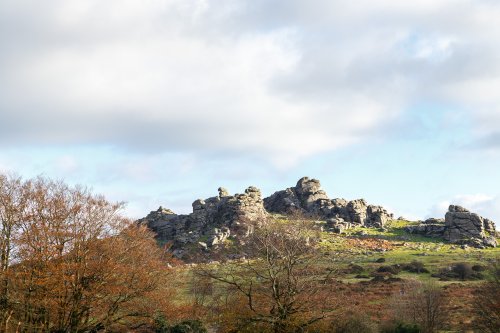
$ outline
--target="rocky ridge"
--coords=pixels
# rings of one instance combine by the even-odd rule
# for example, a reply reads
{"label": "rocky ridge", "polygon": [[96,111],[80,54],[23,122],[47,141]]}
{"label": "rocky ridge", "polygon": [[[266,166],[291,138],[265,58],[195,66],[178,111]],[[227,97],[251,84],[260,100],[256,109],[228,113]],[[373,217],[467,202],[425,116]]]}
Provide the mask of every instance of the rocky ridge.
{"label": "rocky ridge", "polygon": [[327,221],[327,227],[330,231],[339,232],[354,226],[359,226],[379,228],[383,228],[388,221],[393,219],[393,215],[381,206],[368,205],[364,199],[360,199],[349,201],[340,198],[334,199],[330,199],[322,189],[319,181],[315,179],[311,179],[307,177],[303,177],[297,182],[296,186],[275,193],[269,197],[264,199],[264,205],[267,211],[275,213],[286,214],[293,214],[298,213],[315,218]]}
{"label": "rocky ridge", "polygon": [[[241,242],[252,232],[255,224],[266,220],[270,213],[289,215],[295,214],[327,222],[322,224],[327,231],[340,233],[347,229],[358,226],[377,228],[384,232],[387,222],[393,220],[394,216],[381,206],[370,205],[363,199],[349,201],[341,198],[330,199],[318,180],[304,177],[293,187],[278,191],[263,200],[259,189],[252,186],[247,188],[243,194],[230,195],[226,189],[219,187],[217,196],[195,200],[192,204],[193,212],[185,215],[177,215],[172,211],[163,207],[151,212],[144,218],[137,220],[139,224],[145,225],[155,232],[159,241],[163,243],[169,243],[174,256],[183,259],[190,253],[211,252],[229,241]],[[438,237],[455,244],[466,244],[477,247],[496,246],[495,225],[491,220],[483,218],[459,206],[451,206],[444,219],[429,219],[417,225],[410,226],[405,229],[408,233],[421,234],[430,237]]]}
{"label": "rocky ridge", "polygon": [[243,194],[230,195],[226,189],[222,188],[217,189],[220,195],[203,200],[199,199],[192,203],[193,213],[186,215],[178,215],[169,210],[161,207],[157,210],[149,213],[145,218],[138,220],[138,224],[144,224],[157,234],[157,239],[163,242],[169,242],[174,255],[179,258],[183,257],[189,245],[195,245],[202,250],[207,250],[222,244],[230,237],[235,238],[240,238],[252,232],[253,223],[265,219],[267,214],[264,208],[260,190],[254,187],[248,187]]}
{"label": "rocky ridge", "polygon": [[195,246],[197,250],[209,251],[225,243],[228,239],[240,241],[250,234],[256,222],[265,220],[269,213],[292,214],[296,213],[326,221],[327,230],[337,232],[356,225],[381,228],[393,216],[382,207],[369,205],[362,199],[350,201],[343,199],[330,199],[322,189],[318,180],[304,177],[298,181],[296,186],[276,193],[267,198],[262,199],[260,190],[252,186],[246,189],[244,194],[230,195],[227,190],[222,187],[218,189],[218,196],[195,200],[192,204],[193,213],[185,215],[177,215],[173,211],[161,207],[157,210],[151,212],[144,218],[140,219],[137,223],[146,225],[157,234],[157,239],[164,243],[170,243],[171,249],[176,257],[182,258],[187,250]]}

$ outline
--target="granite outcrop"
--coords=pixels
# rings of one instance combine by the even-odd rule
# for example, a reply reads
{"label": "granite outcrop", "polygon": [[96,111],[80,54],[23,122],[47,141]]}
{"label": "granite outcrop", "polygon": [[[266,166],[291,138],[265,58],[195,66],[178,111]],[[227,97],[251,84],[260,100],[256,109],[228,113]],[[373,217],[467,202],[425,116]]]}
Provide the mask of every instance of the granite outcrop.
{"label": "granite outcrop", "polygon": [[148,226],[157,235],[157,239],[161,242],[170,244],[172,252],[176,257],[181,258],[188,249],[193,246],[203,250],[208,250],[222,244],[229,238],[236,239],[241,238],[251,233],[255,222],[265,220],[267,213],[264,208],[260,190],[255,187],[251,186],[242,194],[230,195],[226,189],[218,188],[219,195],[205,199],[195,200],[192,204],[192,214],[178,215],[169,210],[162,207],[155,211],[150,212],[145,218],[138,220],[138,223]]}
{"label": "granite outcrop", "polygon": [[279,191],[264,199],[264,205],[267,211],[274,213],[285,214],[300,214],[326,221],[328,230],[336,232],[340,232],[354,226],[359,226],[379,228],[383,228],[388,221],[393,219],[393,215],[381,206],[370,205],[363,199],[359,199],[350,201],[340,198],[330,199],[324,190],[322,190],[319,180],[303,177],[297,182],[296,186]]}
{"label": "granite outcrop", "polygon": [[432,218],[425,221],[418,225],[408,226],[405,230],[410,233],[421,234],[430,237],[439,237],[451,243],[458,244],[467,245],[480,248],[497,246],[495,224],[491,220],[482,217],[475,213],[471,212],[465,208],[455,205],[450,205],[444,219],[438,219]]}

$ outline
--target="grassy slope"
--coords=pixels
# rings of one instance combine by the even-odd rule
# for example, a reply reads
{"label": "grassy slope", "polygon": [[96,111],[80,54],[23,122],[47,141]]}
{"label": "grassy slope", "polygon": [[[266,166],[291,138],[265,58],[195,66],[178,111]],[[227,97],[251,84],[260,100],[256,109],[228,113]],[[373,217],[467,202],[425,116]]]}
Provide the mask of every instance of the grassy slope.
{"label": "grassy slope", "polygon": [[[387,227],[387,231],[379,231],[375,229],[361,228],[354,228],[341,235],[322,233],[322,249],[331,255],[340,254],[344,263],[355,263],[364,267],[369,271],[382,265],[374,261],[379,258],[386,258],[384,265],[403,264],[416,260],[422,262],[431,273],[436,273],[442,268],[458,262],[467,262],[473,264],[487,265],[490,260],[500,259],[500,247],[483,249],[468,248],[464,250],[459,246],[447,243],[440,239],[432,238],[409,234],[404,231],[405,226],[415,223],[406,221],[391,221]],[[418,278],[428,278],[430,274],[415,274],[407,273]]]}
{"label": "grassy slope", "polygon": [[[415,222],[406,221],[392,221],[387,226],[387,231],[364,228],[353,228],[340,235],[325,232],[321,233],[321,249],[323,253],[323,260],[318,264],[327,269],[338,269],[342,270],[353,264],[362,266],[363,272],[341,274],[341,281],[350,289],[352,294],[360,299],[359,309],[377,319],[382,320],[390,316],[390,295],[396,292],[401,286],[397,283],[373,283],[366,279],[355,277],[359,274],[368,276],[383,265],[406,264],[416,260],[422,262],[430,272],[420,274],[405,272],[400,272],[397,277],[402,279],[433,280],[444,286],[452,301],[450,305],[451,312],[449,324],[450,328],[449,332],[453,332],[460,328],[465,328],[470,324],[474,286],[483,281],[440,281],[430,275],[459,262],[464,262],[486,266],[491,260],[500,259],[500,248],[478,249],[471,248],[463,249],[459,246],[446,243],[440,239],[429,238],[404,232],[404,227]],[[180,291],[178,303],[189,303],[191,298],[189,285],[193,277],[190,266],[179,267],[176,280]],[[385,258],[385,263],[379,263],[375,261],[380,258]],[[282,223],[286,223],[286,218],[281,218]]]}

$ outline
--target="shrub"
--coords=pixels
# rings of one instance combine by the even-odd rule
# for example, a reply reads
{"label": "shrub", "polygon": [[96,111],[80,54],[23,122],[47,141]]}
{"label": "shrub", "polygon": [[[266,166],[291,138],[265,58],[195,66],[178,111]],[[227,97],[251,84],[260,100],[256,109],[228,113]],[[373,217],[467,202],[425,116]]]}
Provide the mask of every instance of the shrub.
{"label": "shrub", "polygon": [[419,261],[413,261],[409,264],[407,264],[403,266],[403,270],[408,272],[420,274],[421,273],[429,273],[429,271],[425,268],[423,263]]}
{"label": "shrub", "polygon": [[[419,327],[421,332],[432,333],[436,332],[443,327],[448,317],[447,308],[448,301],[442,289],[433,281],[428,281],[424,283],[417,281],[408,281],[400,292],[394,294],[394,299],[393,304],[396,323],[410,323]],[[402,329],[412,329],[412,327],[403,327],[398,328],[403,332],[407,332]]]}
{"label": "shrub", "polygon": [[452,266],[452,271],[456,276],[462,280],[466,280],[471,278],[473,276],[473,272],[472,267],[470,264],[466,263],[458,263]]}
{"label": "shrub", "polygon": [[481,272],[486,270],[486,267],[481,265],[473,265],[472,268],[473,271],[477,272]]}
{"label": "shrub", "polygon": [[372,279],[371,281],[376,282],[378,282],[385,281],[385,277],[382,275],[375,275]]}
{"label": "shrub", "polygon": [[374,262],[379,263],[383,263],[387,260],[386,259],[382,257],[378,259]]}
{"label": "shrub", "polygon": [[346,273],[349,274],[359,274],[363,272],[364,270],[365,269],[361,266],[356,264],[350,264],[346,270]]}
{"label": "shrub", "polygon": [[378,327],[369,317],[360,315],[352,315],[334,324],[333,333],[361,333],[359,332],[368,333],[374,333],[378,332]]}
{"label": "shrub", "polygon": [[207,333],[207,330],[199,320],[186,320],[182,322],[172,327],[171,327],[169,331],[166,332],[171,333]]}
{"label": "shrub", "polygon": [[391,266],[382,266],[377,269],[377,272],[382,273],[388,273],[395,274],[395,275],[399,273],[401,269],[400,268],[399,266],[393,265]]}
{"label": "shrub", "polygon": [[410,324],[398,322],[399,323],[391,323],[385,326],[381,329],[381,333],[419,333],[422,331],[421,330],[418,325],[414,324]]}
{"label": "shrub", "polygon": [[154,318],[153,328],[155,333],[169,333],[169,327],[168,322],[165,317],[162,313],[157,313]]}
{"label": "shrub", "polygon": [[483,279],[483,275],[480,272],[473,270],[472,266],[468,263],[458,263],[452,266],[443,269],[437,274],[433,274],[432,277],[439,277],[440,280],[447,281],[454,279],[459,279],[463,281],[466,280],[478,280]]}
{"label": "shrub", "polygon": [[476,327],[482,332],[496,333],[500,331],[500,261],[495,261],[489,270],[491,274],[488,281],[480,285],[476,293],[474,302],[475,308],[476,319],[474,323]]}

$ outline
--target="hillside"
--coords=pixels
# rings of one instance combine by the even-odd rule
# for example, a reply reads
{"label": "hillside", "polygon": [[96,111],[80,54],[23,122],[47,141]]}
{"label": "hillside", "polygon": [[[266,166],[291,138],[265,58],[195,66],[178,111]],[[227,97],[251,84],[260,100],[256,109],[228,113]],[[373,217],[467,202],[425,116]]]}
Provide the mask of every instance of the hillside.
{"label": "hillside", "polygon": [[74,187],[42,177],[27,179],[0,174],[0,207],[2,268],[0,301],[0,322],[4,332],[121,332],[204,333],[208,332],[339,333],[500,332],[500,254],[493,222],[458,206],[451,206],[444,219],[435,218],[424,221],[395,220],[384,208],[367,204],[364,200],[329,199],[315,179],[303,178],[294,186],[263,199],[258,188],[250,187],[242,194],[231,195],[221,187],[218,196],[194,202],[191,215],[178,215],[163,207],[135,223],[120,214],[123,204],[113,203],[83,187]]}
{"label": "hillside", "polygon": [[[440,238],[442,242],[478,248],[494,247],[498,244],[494,222],[469,211],[463,207],[451,205],[445,218],[432,218],[425,221],[406,221],[402,218],[395,220],[393,215],[382,207],[369,204],[363,199],[347,200],[340,198],[330,199],[322,189],[319,180],[303,177],[292,187],[277,192],[266,198],[262,198],[260,190],[253,186],[247,188],[243,194],[230,195],[227,190],[221,187],[218,195],[204,200],[198,199],[192,203],[193,213],[186,215],[178,215],[168,209],[161,207],[137,222],[147,226],[156,233],[158,241],[162,244],[169,244],[174,256],[187,262],[208,261],[227,241],[232,243],[242,241],[250,234],[257,223],[276,216],[299,216],[305,219],[317,221],[318,230],[324,231],[325,235],[334,234],[352,235],[355,230],[387,239],[399,240],[412,239],[414,235],[421,235],[420,239],[428,239],[432,242]],[[363,227],[367,231],[359,231]]]}
{"label": "hillside", "polygon": [[[225,189],[219,188],[219,196],[193,202],[193,214],[177,215],[163,207],[138,222],[147,225],[156,233],[158,242],[167,248],[181,261],[173,268],[176,284],[179,289],[177,303],[193,310],[203,322],[220,325],[219,330],[224,331],[239,327],[241,332],[265,330],[258,320],[244,330],[237,318],[256,318],[252,311],[246,313],[245,296],[237,292],[236,288],[252,293],[252,286],[260,280],[267,281],[264,274],[258,272],[271,263],[253,243],[260,243],[263,230],[270,228],[279,241],[271,248],[285,258],[290,249],[280,249],[288,240],[277,234],[300,228],[308,229],[307,244],[313,239],[312,252],[302,248],[308,254],[297,261],[314,259],[307,264],[307,279],[328,279],[328,284],[323,286],[320,293],[307,292],[301,302],[307,303],[314,293],[313,305],[308,308],[307,316],[328,313],[342,319],[334,320],[327,316],[309,329],[321,331],[330,329],[336,332],[424,332],[425,330],[410,331],[383,330],[383,326],[392,325],[400,316],[401,300],[415,290],[427,286],[440,297],[440,310],[447,320],[429,332],[450,332],[477,331],[483,320],[477,313],[477,297],[485,283],[499,274],[491,270],[500,261],[500,248],[496,247],[498,239],[493,222],[458,206],[451,206],[445,217],[419,221],[396,220],[384,207],[369,205],[363,200],[330,199],[321,189],[319,181],[304,177],[294,186],[263,199],[258,188],[250,187],[243,194],[229,195]],[[338,328],[343,320],[363,325],[350,331]],[[232,301],[224,306],[218,303],[223,295],[232,295]],[[301,238],[293,238],[291,249],[296,250]],[[198,303],[199,292],[203,294],[203,302]],[[257,315],[269,319],[266,311]],[[325,328],[326,322],[337,327]],[[274,258],[274,266],[281,259]],[[244,302],[235,307],[235,301]],[[305,277],[294,277],[299,281]]]}

